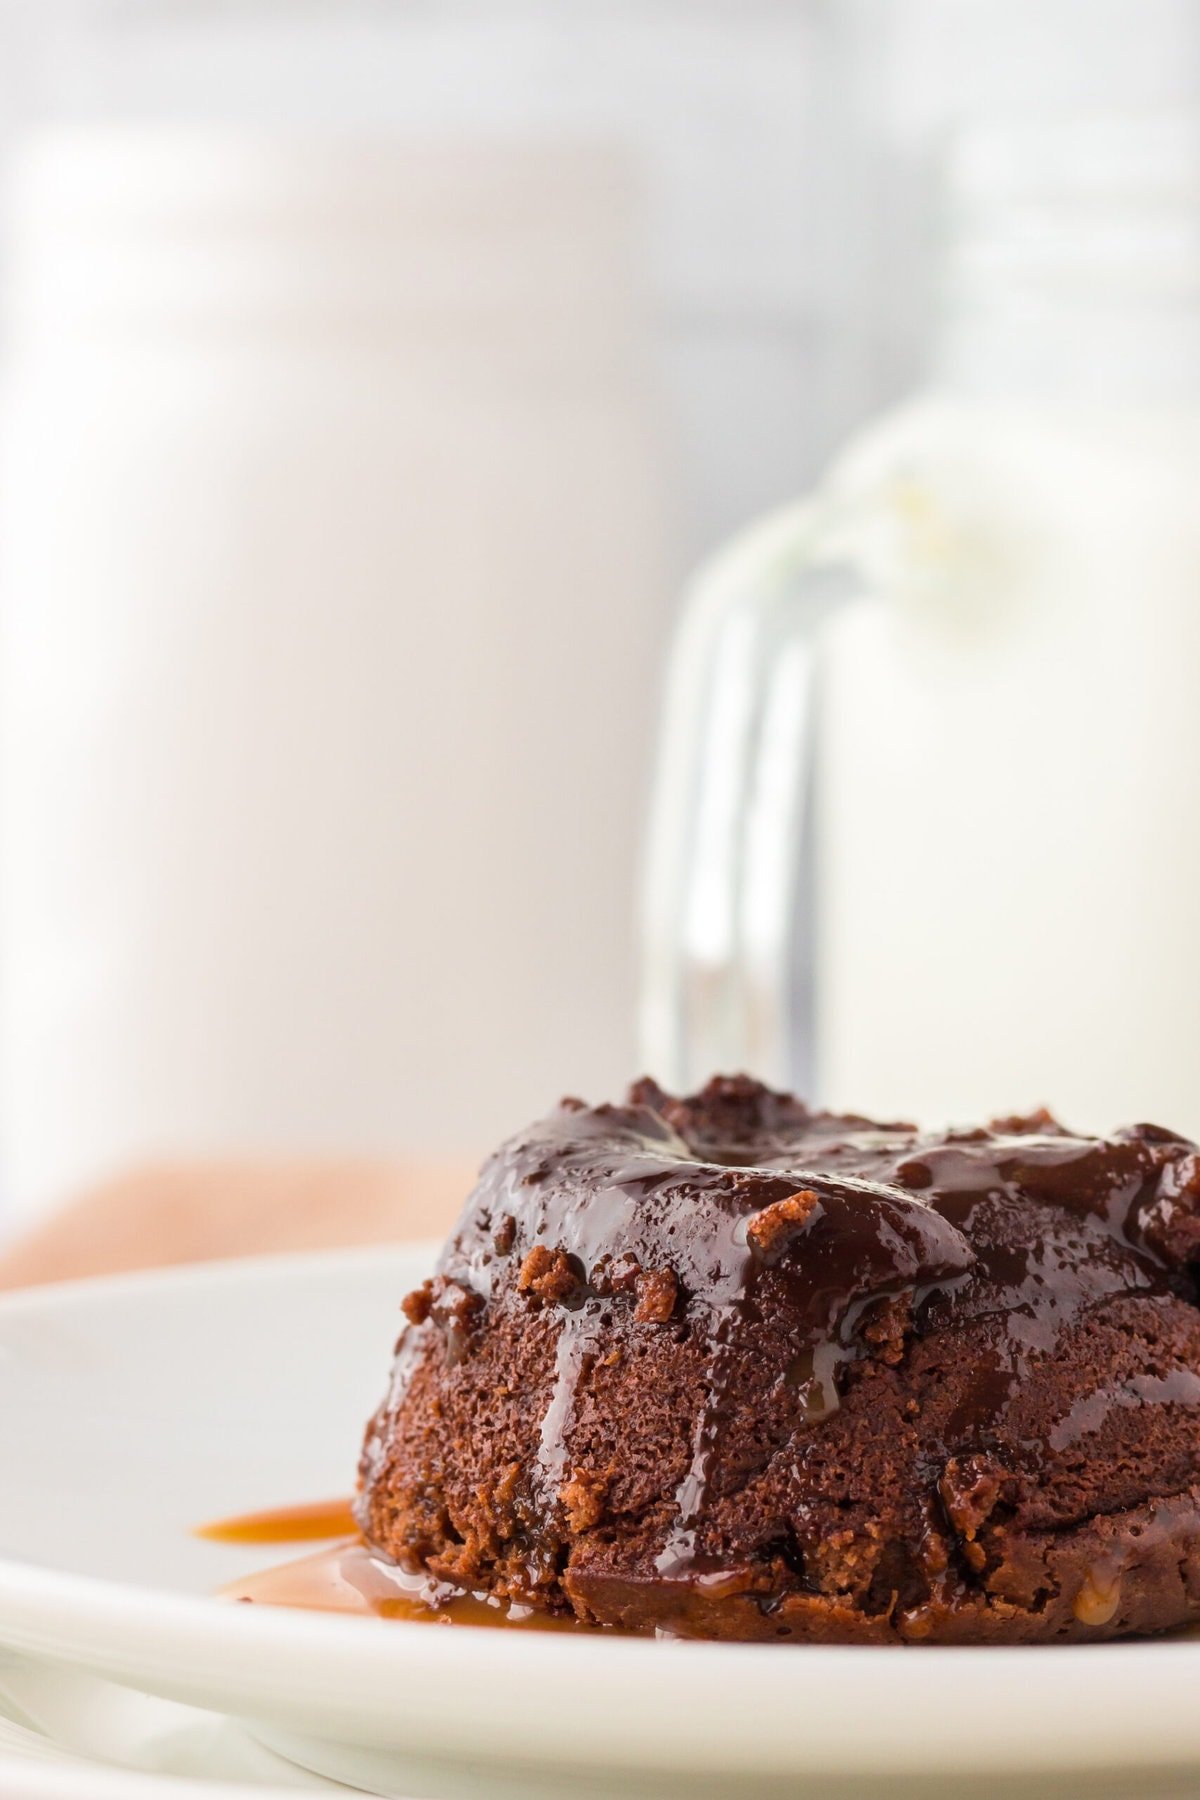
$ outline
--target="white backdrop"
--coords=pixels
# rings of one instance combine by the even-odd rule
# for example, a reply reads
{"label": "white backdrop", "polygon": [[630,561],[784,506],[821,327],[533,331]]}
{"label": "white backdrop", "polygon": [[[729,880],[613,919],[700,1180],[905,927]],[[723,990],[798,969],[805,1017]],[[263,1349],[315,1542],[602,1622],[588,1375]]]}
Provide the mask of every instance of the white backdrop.
{"label": "white backdrop", "polygon": [[674,422],[680,492],[679,557],[687,563],[750,514],[806,484],[848,429],[909,383],[921,354],[932,166],[944,135],[959,119],[993,111],[1172,107],[1200,96],[1200,0],[422,0],[0,0],[0,154],[30,119],[107,113],[442,132],[597,135],[629,145],[643,166],[649,211],[646,249],[660,311],[660,373]]}
{"label": "white backdrop", "polygon": [[[658,655],[684,570],[751,514],[805,488],[844,435],[907,387],[921,363],[929,260],[937,229],[931,176],[942,141],[958,120],[998,111],[1169,107],[1196,99],[1200,69],[1200,0],[404,0],[257,0],[0,0],[0,163],[29,127],[50,121],[145,118],[466,138],[602,139],[631,153],[642,187],[642,264],[653,307],[647,397],[664,419],[660,476],[667,566],[654,591],[616,580],[605,604],[612,639],[642,646],[613,725],[626,749],[652,742]],[[641,823],[636,772],[616,818],[597,760],[590,789],[548,767],[542,791],[508,796],[526,830],[537,816],[603,817],[606,837],[578,855],[593,912],[622,921],[593,951],[585,991],[539,994],[516,1030],[487,1019],[495,1091],[486,1112],[442,1112],[437,1143],[470,1147],[547,1102],[545,1068],[581,1069],[612,1090],[631,1072],[636,974],[630,916]],[[252,1098],[236,1117],[239,1145],[291,1149],[344,1146],[348,1113],[256,1124]],[[371,1071],[383,1094],[373,1141],[421,1146],[425,1116]],[[538,943],[519,941],[520,924],[479,911],[480,953],[536,964]],[[444,1027],[449,1044],[479,1026],[466,993]],[[376,955],[386,960],[408,924],[401,912],[382,927]],[[221,1149],[221,1133],[197,1131],[180,1148]],[[136,1156],[140,1142],[126,1133],[113,1156]],[[454,958],[449,942],[430,946],[433,958]]]}

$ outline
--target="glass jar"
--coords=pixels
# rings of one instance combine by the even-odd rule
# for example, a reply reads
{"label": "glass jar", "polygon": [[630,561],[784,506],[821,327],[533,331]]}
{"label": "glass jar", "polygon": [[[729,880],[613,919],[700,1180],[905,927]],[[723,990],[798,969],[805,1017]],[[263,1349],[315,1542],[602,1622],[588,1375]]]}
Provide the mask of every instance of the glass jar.
{"label": "glass jar", "polygon": [[812,497],[753,526],[700,572],[687,601],[672,668],[647,869],[644,916],[643,1060],[667,1082],[690,1085],[717,1067],[743,1066],[838,1105],[933,1120],[1050,1102],[1087,1126],[1147,1115],[1200,1130],[1200,944],[1191,915],[1200,857],[1192,827],[1200,781],[1200,125],[1182,117],[979,128],[961,142],[953,163],[940,325],[931,379],[904,407],[854,438]]}

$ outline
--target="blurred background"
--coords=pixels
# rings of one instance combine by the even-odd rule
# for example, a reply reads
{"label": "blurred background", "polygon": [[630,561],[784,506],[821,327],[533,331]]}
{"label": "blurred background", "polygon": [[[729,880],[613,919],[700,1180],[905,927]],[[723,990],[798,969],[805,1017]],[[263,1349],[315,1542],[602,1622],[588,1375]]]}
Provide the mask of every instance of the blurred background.
{"label": "blurred background", "polygon": [[[1200,778],[1196,321],[1200,304],[1200,2],[1173,0],[0,0],[3,352],[0,389],[0,1229],[11,1231],[95,1182],[154,1157],[473,1155],[568,1090],[609,1097],[645,1062],[670,1081],[741,1063],[850,1106],[946,1114],[1054,1102],[1091,1125],[1152,1109],[1200,1129],[1190,833]],[[787,513],[684,602],[688,575],[753,518],[818,489],[821,515]]]}

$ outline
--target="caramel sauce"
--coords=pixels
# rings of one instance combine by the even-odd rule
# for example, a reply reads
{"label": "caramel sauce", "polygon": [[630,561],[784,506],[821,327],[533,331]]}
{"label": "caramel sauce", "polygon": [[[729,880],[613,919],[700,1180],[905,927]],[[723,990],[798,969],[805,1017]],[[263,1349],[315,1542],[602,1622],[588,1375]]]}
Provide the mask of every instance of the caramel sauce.
{"label": "caramel sauce", "polygon": [[1110,1623],[1117,1613],[1121,1598],[1121,1582],[1119,1574],[1101,1570],[1091,1570],[1075,1597],[1072,1610],[1076,1619],[1086,1627],[1103,1627]]}
{"label": "caramel sauce", "polygon": [[594,1633],[597,1629],[574,1618],[549,1615],[533,1607],[456,1589],[418,1572],[409,1572],[372,1553],[361,1539],[344,1540],[306,1557],[263,1570],[221,1589],[221,1597],[240,1602],[431,1624]]}
{"label": "caramel sauce", "polygon": [[346,1537],[356,1533],[357,1528],[349,1499],[341,1499],[313,1502],[222,1519],[197,1528],[196,1535],[209,1540],[237,1544],[281,1544]]}
{"label": "caramel sauce", "polygon": [[409,1571],[373,1553],[358,1534],[348,1500],[311,1503],[224,1519],[198,1528],[196,1536],[223,1543],[281,1545],[334,1537],[338,1540],[314,1553],[257,1571],[222,1588],[219,1597],[237,1602],[425,1623],[593,1633],[604,1628],[587,1625],[572,1617],[553,1616],[531,1606],[460,1590],[421,1571]]}

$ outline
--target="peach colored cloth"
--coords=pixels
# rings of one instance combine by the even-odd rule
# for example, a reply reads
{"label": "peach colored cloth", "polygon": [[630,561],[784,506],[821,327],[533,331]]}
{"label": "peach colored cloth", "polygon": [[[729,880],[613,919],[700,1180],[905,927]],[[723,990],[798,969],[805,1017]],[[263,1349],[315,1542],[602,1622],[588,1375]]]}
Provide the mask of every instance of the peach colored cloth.
{"label": "peach colored cloth", "polygon": [[139,1268],[276,1251],[320,1248],[444,1235],[473,1183],[476,1164],[412,1160],[389,1163],[348,1160],[294,1163],[241,1162],[148,1166],[90,1191],[0,1253],[0,1286],[8,1287]]}

